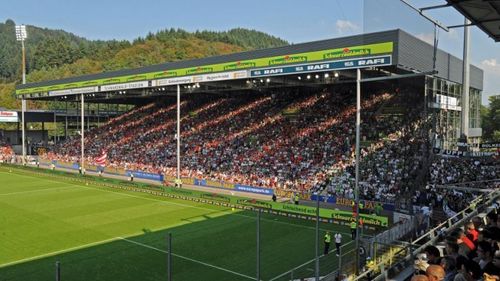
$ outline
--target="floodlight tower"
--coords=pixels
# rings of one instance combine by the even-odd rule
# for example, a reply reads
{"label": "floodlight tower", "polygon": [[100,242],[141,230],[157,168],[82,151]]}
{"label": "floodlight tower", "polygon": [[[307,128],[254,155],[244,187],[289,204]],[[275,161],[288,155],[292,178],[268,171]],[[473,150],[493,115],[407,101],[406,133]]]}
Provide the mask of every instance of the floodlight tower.
{"label": "floodlight tower", "polygon": [[[24,25],[16,25],[15,28],[17,41],[20,41],[22,46],[22,84],[26,84],[26,62],[25,47],[24,42],[26,38],[27,40],[27,35],[26,26]],[[24,114],[26,110],[26,101],[23,95],[22,97],[22,161],[23,165],[26,165],[26,157],[25,134],[25,118]]]}

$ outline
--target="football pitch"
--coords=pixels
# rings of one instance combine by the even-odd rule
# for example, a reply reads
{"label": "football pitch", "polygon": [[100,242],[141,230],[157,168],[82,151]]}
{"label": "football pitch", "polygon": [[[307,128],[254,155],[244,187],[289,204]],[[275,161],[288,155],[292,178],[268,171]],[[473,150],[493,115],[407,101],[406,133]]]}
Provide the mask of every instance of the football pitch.
{"label": "football pitch", "polygon": [[[55,280],[55,263],[59,260],[61,267],[61,280],[167,280],[167,237],[170,232],[172,236],[172,280],[256,280],[257,214],[253,211],[234,210],[230,208],[177,199],[166,198],[143,193],[115,189],[89,184],[78,183],[60,178],[55,178],[20,170],[0,167],[0,281],[30,281]],[[314,276],[315,234],[315,222],[261,213],[260,228],[260,280],[287,280]],[[320,252],[323,251],[323,236],[326,230],[343,233],[343,245],[350,241],[349,228],[342,226],[320,223]],[[337,269],[339,261],[333,252],[319,260],[322,275]],[[291,273],[285,272],[304,264],[301,268]]]}

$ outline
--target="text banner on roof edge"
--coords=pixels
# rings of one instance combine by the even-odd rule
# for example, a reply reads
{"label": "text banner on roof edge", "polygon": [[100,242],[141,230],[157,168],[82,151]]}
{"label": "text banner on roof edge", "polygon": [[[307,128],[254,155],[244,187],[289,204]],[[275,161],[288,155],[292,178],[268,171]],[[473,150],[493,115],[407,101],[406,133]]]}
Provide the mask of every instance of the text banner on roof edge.
{"label": "text banner on roof edge", "polygon": [[376,66],[384,66],[392,64],[392,55],[383,56],[366,58],[353,59],[329,62],[324,62],[313,64],[304,64],[291,66],[279,67],[267,68],[255,70],[250,70],[250,76],[253,77],[281,75],[299,73],[316,72],[336,70],[355,68],[362,68]]}
{"label": "text banner on roof edge", "polygon": [[345,47],[325,50],[301,53],[254,59],[194,67],[179,69],[167,70],[156,72],[137,74],[112,78],[100,79],[77,82],[40,87],[28,88],[16,90],[16,94],[26,94],[43,92],[47,92],[51,90],[61,90],[71,88],[78,88],[86,86],[116,84],[130,82],[136,80],[151,80],[165,78],[171,78],[189,75],[203,74],[220,72],[234,70],[292,64],[317,61],[340,59],[348,57],[369,56],[392,53],[393,51],[393,41],[373,44]]}

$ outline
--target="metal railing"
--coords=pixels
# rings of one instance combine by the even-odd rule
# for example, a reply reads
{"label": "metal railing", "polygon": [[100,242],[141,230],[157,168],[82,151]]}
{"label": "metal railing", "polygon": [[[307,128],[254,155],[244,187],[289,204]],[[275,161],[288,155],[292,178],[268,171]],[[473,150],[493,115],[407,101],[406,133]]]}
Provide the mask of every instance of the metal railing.
{"label": "metal railing", "polygon": [[[412,263],[414,258],[418,253],[422,252],[425,247],[435,244],[438,239],[440,234],[445,230],[453,230],[471,219],[478,214],[478,208],[490,204],[495,200],[500,198],[500,191],[496,191],[489,194],[484,194],[474,199],[468,207],[458,213],[454,216],[449,218],[444,222],[435,227],[417,239],[398,251],[394,252],[390,252],[386,255],[377,260],[375,265],[358,276],[357,276],[352,280],[364,280],[371,276],[378,275],[370,280],[385,280],[389,271],[395,271],[396,267],[407,268]],[[402,253],[405,253],[403,257],[399,258]]]}

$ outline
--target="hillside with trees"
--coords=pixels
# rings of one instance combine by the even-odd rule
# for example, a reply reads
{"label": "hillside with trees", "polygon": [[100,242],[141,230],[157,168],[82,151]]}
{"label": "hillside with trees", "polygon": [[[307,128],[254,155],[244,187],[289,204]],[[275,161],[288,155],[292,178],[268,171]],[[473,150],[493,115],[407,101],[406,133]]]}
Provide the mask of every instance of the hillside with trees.
{"label": "hillside with trees", "polygon": [[[28,38],[25,43],[26,47],[27,71],[27,82],[36,82],[115,70],[140,67],[160,63],[213,56],[257,49],[283,46],[289,43],[281,39],[258,31],[239,28],[219,32],[213,31],[202,31],[190,32],[180,29],[167,29],[148,34],[144,37],[139,37],[131,42],[114,40],[105,41],[99,40],[89,40],[61,30],[54,30],[27,25]],[[19,108],[19,102],[15,100],[14,91],[16,83],[20,83],[21,77],[21,47],[15,36],[15,21],[8,20],[4,23],[0,23],[0,107],[9,108]]]}

